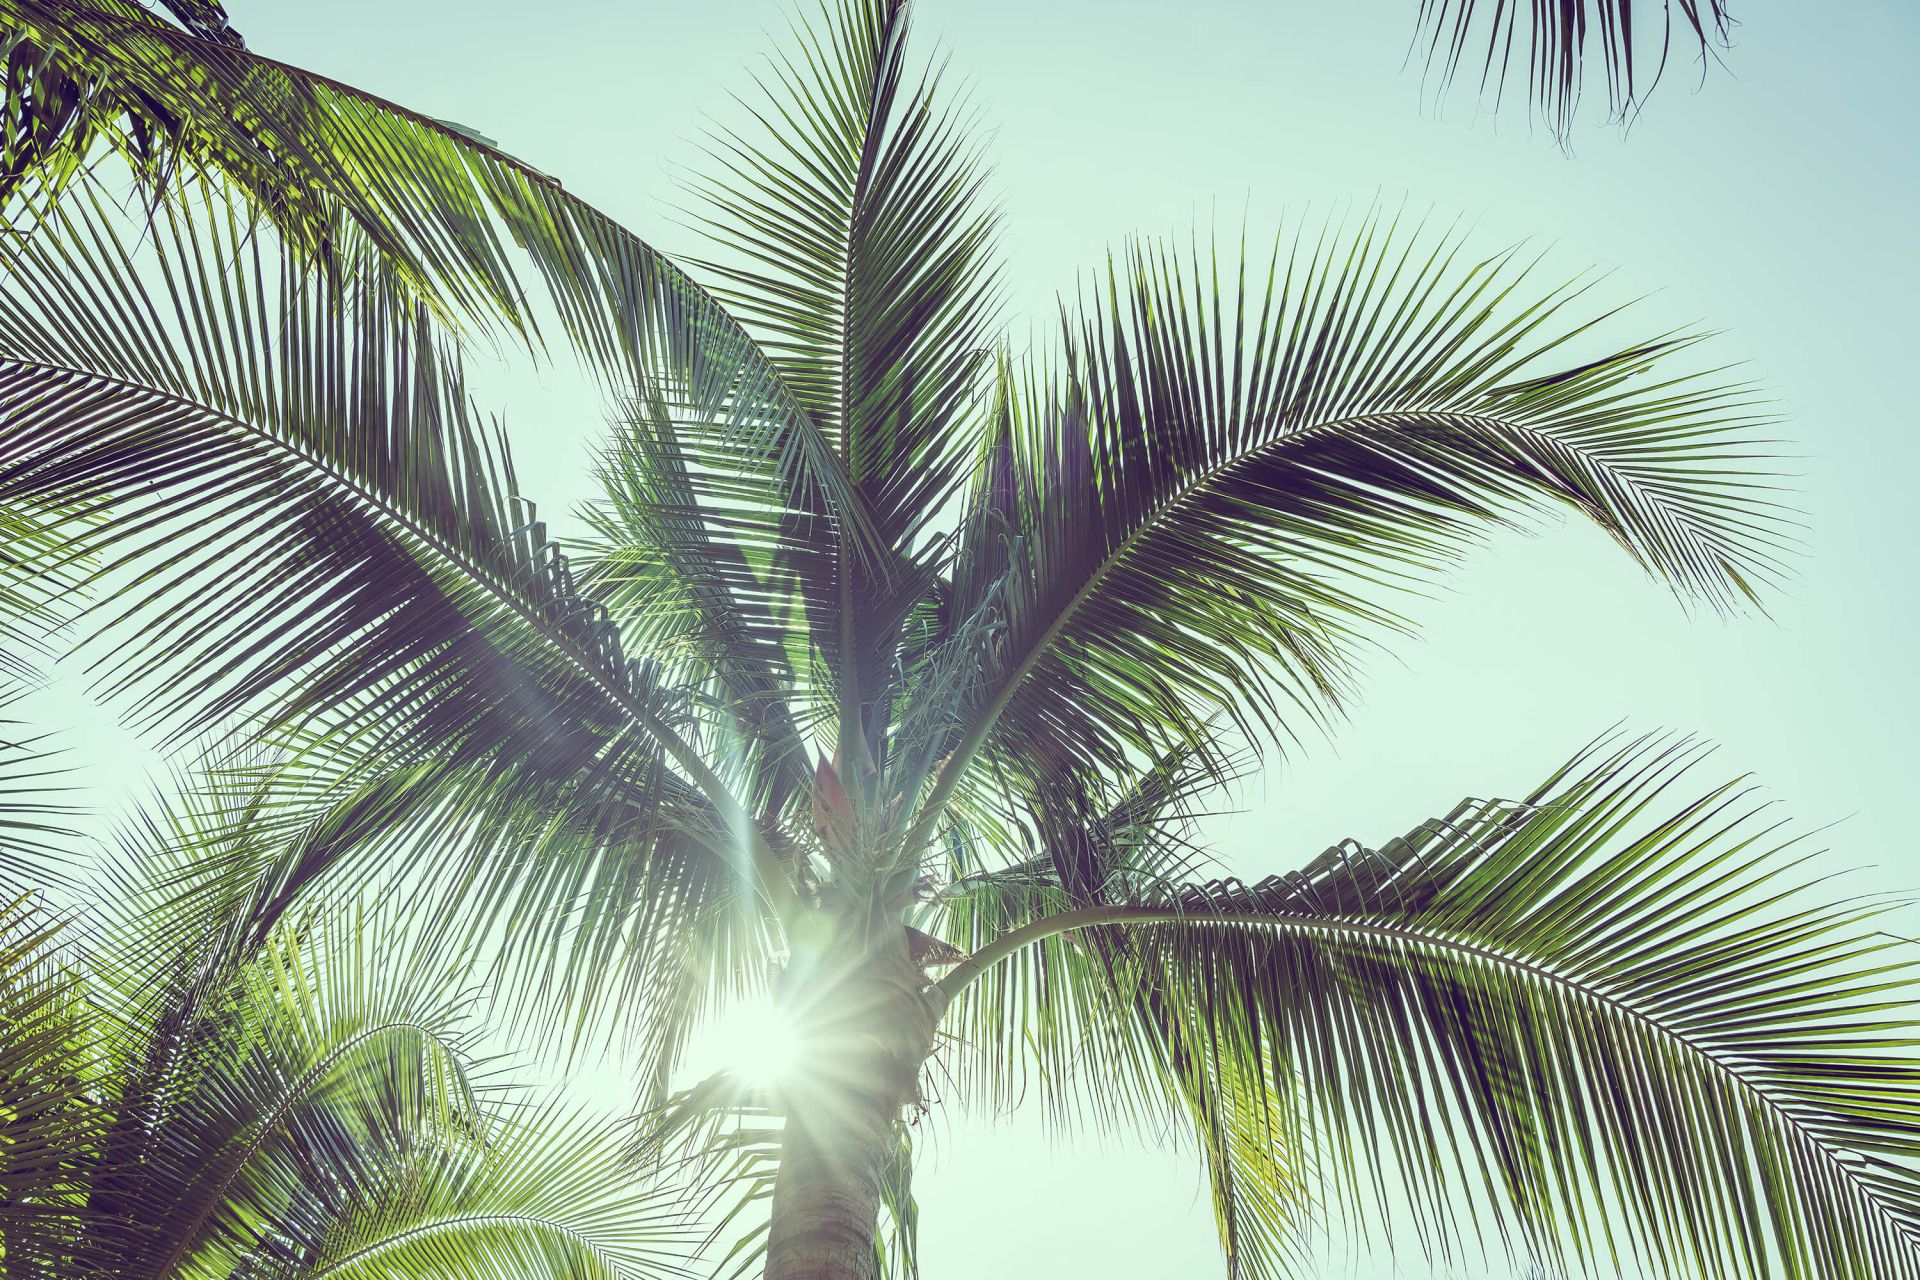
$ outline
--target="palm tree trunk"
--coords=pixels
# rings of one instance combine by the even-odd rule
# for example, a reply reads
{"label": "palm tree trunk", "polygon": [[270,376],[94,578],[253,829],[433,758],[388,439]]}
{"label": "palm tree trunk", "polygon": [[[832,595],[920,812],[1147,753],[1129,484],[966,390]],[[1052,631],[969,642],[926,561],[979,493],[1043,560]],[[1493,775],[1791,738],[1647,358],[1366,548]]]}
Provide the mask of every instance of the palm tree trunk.
{"label": "palm tree trunk", "polygon": [[892,1154],[894,1107],[860,1089],[811,1089],[800,1107],[789,1104],[773,1198],[765,1280],[871,1280],[875,1271],[874,1240],[879,1210],[881,1177]]}
{"label": "palm tree trunk", "polygon": [[925,976],[910,958],[904,929],[896,927],[869,945],[851,928],[841,928],[823,954],[798,957],[786,976],[785,1000],[804,1044],[792,1078],[779,1088],[785,1119],[768,1242],[766,1280],[871,1280],[876,1268],[874,1243],[883,1181],[896,1154],[895,1126],[905,1107],[917,1100],[919,1071],[931,1053],[944,998],[928,989]]}

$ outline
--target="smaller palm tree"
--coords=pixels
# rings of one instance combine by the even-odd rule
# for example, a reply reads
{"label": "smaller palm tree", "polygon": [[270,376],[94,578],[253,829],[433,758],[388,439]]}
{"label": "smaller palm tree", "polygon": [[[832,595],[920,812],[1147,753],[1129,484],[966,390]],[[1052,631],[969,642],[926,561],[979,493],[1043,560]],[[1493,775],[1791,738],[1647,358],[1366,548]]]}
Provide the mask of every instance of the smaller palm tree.
{"label": "smaller palm tree", "polygon": [[[392,948],[392,927],[380,916],[289,920],[262,940],[252,937],[245,884],[221,883],[258,851],[229,847],[229,860],[191,870],[176,851],[205,853],[216,804],[197,802],[150,814],[113,850],[99,907],[62,919],[35,893],[0,893],[0,1273],[16,1280],[345,1280],[444,1277],[628,1280],[684,1272],[674,1263],[692,1243],[679,1199],[621,1174],[621,1136],[614,1122],[545,1107],[513,1106],[475,1073],[461,995],[428,948]],[[43,852],[48,833],[38,819],[20,819],[3,832],[17,867]]]}

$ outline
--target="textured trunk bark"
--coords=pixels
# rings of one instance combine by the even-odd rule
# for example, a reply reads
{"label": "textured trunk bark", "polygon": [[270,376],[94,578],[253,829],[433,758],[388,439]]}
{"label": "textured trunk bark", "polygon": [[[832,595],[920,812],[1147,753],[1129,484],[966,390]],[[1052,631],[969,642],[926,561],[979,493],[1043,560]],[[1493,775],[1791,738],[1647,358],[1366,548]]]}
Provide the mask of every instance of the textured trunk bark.
{"label": "textured trunk bark", "polygon": [[780,1165],[775,1182],[765,1275],[768,1280],[872,1280],[882,1180],[894,1155],[894,1128],[905,1106],[916,1100],[918,1075],[933,1046],[935,1024],[945,1001],[927,990],[924,974],[910,960],[903,928],[870,944],[854,943],[851,929],[843,932],[820,954],[798,958],[789,973],[784,997],[803,1044],[792,1077],[779,1087],[785,1118]]}
{"label": "textured trunk bark", "polygon": [[767,1280],[871,1280],[875,1270],[874,1241],[879,1210],[881,1177],[894,1140],[892,1130],[897,1108],[857,1090],[811,1088],[799,1106],[789,1105],[773,1199],[766,1271]]}

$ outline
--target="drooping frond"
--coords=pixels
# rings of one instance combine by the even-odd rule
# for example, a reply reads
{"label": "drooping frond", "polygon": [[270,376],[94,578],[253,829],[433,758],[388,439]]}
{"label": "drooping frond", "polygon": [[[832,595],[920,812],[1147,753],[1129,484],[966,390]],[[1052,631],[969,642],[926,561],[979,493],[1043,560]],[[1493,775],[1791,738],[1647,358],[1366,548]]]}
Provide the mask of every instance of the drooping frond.
{"label": "drooping frond", "polygon": [[1398,600],[1498,524],[1531,512],[1571,510],[1592,520],[1676,592],[1724,607],[1748,602],[1775,574],[1782,545],[1750,395],[1685,362],[1692,338],[1667,336],[1614,347],[1579,310],[1582,286],[1538,287],[1517,253],[1465,260],[1457,236],[1407,233],[1375,216],[1351,233],[1309,230],[1281,240],[1264,271],[1244,258],[1138,250],[1104,281],[1105,296],[1070,323],[1055,373],[1010,373],[998,425],[981,458],[955,575],[953,617],[990,619],[976,653],[980,673],[936,797],[1025,777],[1106,774],[1180,744],[1203,748],[1213,716],[1228,715],[1245,733],[1286,741],[1339,705],[1360,653],[1382,632],[1405,627]]}
{"label": "drooping frond", "polygon": [[[19,95],[67,94],[86,104],[80,121],[40,128],[7,149],[5,172],[62,179],[93,144],[108,145],[133,161],[153,200],[167,198],[177,169],[214,172],[241,193],[302,261],[355,274],[374,266],[404,295],[448,321],[495,325],[536,340],[535,317],[515,262],[528,260],[573,345],[622,390],[647,377],[668,381],[696,418],[729,436],[757,473],[770,471],[808,504],[845,520],[853,506],[840,463],[766,357],[719,304],[670,261],[544,174],[493,147],[477,134],[218,40],[204,21],[190,35],[127,0],[2,0],[0,27],[8,42],[8,89]],[[844,526],[856,545],[867,536],[856,518]]]}
{"label": "drooping frond", "polygon": [[[282,920],[355,896],[404,901],[425,946],[470,958],[468,980],[486,980],[499,1018],[552,1045],[568,1030],[577,1049],[591,1035],[617,1039],[628,1051],[636,1080],[662,1090],[690,1026],[714,993],[763,973],[773,952],[769,928],[749,885],[721,852],[735,835],[718,827],[699,794],[664,772],[648,781],[657,794],[642,813],[594,793],[582,798],[513,786],[511,772],[484,766],[459,771],[429,761],[370,775],[350,757],[342,763],[320,744],[306,751],[223,751],[212,775],[181,780],[175,801],[145,818],[121,861],[140,873],[105,886],[109,900],[195,916],[206,924],[195,952],[217,968],[253,955]],[[119,968],[131,983],[164,991],[187,966],[135,935]]]}
{"label": "drooping frond", "polygon": [[151,1092],[127,1097],[153,1116],[146,1139],[114,1144],[95,1199],[126,1221],[127,1255],[121,1274],[130,1277],[225,1276],[254,1257],[298,1254],[347,1202],[370,1193],[384,1174],[431,1126],[469,1122],[475,1107],[457,1027],[457,991],[396,959],[377,928],[370,935],[348,926],[284,935],[236,975],[167,1055],[157,1076],[137,1081]]}
{"label": "drooping frond", "polygon": [[511,1108],[473,1068],[471,1015],[477,995],[430,933],[382,911],[289,915],[258,940],[239,906],[264,897],[233,888],[247,856],[209,843],[246,837],[208,792],[143,812],[100,856],[101,886],[57,937],[44,910],[0,907],[0,1100],[0,1233],[8,1275],[33,1280],[112,1275],[119,1280],[314,1280],[323,1275],[462,1274],[624,1280],[678,1274],[697,1243],[684,1221],[685,1188],[623,1171],[613,1125],[546,1109]]}
{"label": "drooping frond", "polygon": [[[1309,1205],[1300,1154],[1273,1141],[1270,1093],[1255,1080],[1219,1071],[1205,1042],[1190,1041],[1170,1014],[1167,995],[1121,928],[1095,928],[1062,933],[1015,952],[956,993],[949,1013],[954,1034],[939,1063],[965,1095],[1005,1109],[1035,1091],[1053,1119],[1110,1128],[1163,1128],[1170,1123],[1189,1132],[1204,1161],[1229,1276],[1285,1276],[1300,1258]],[[1192,829],[1202,798],[1223,782],[1207,756],[1181,751],[1159,762],[1102,813],[1056,798],[1033,824],[1045,851],[1034,859],[1000,870],[960,876],[943,894],[940,933],[967,951],[1051,916],[1118,902],[1171,904],[1200,867]]]}
{"label": "drooping frond", "polygon": [[1248,887],[1232,881],[1192,887],[1174,905],[1087,910],[1078,924],[1126,924],[1130,942],[1186,1043],[1204,1046],[1224,1078],[1271,1082],[1271,1141],[1319,1155],[1331,1198],[1359,1225],[1396,1221],[1378,1206],[1400,1204],[1428,1252],[1445,1253],[1492,1230],[1521,1256],[1724,1276],[1920,1276],[1920,1174],[1911,1161],[1920,1101],[1908,943],[1876,928],[1877,905],[1809,901],[1778,829],[1739,782],[1695,794],[1684,788],[1698,748],[1646,740],[1583,755],[1521,803],[1472,802],[1377,851],[1343,844],[1298,873]]}
{"label": "drooping frond", "polygon": [[456,367],[378,278],[339,283],[301,271],[216,188],[196,187],[197,210],[166,201],[137,251],[92,188],[70,193],[34,235],[12,243],[0,292],[0,497],[29,512],[111,502],[113,518],[78,531],[60,547],[55,566],[88,557],[128,589],[93,619],[111,647],[109,684],[151,715],[191,727],[249,713],[298,730],[324,724],[327,749],[375,765],[431,760],[443,768],[510,760],[521,783],[591,790],[643,814],[664,755],[724,814],[738,807],[690,737],[683,698],[658,684],[656,666],[624,651],[618,630],[576,588],[566,562],[514,492],[502,440],[473,420]]}
{"label": "drooping frond", "polygon": [[[337,1212],[427,1125],[475,1106],[454,1021],[461,994],[394,949],[391,925],[363,932],[351,914],[327,927],[283,930],[257,948],[237,950],[231,922],[183,887],[179,861],[133,859],[135,845],[106,859],[125,898],[99,894],[83,904],[41,966],[71,993],[67,1077],[94,1116],[87,1132],[65,1134],[57,1148],[35,1153],[63,1170],[64,1191],[31,1187],[7,1207],[21,1227],[6,1234],[8,1275],[33,1280],[92,1275],[209,1278],[286,1254],[306,1218]],[[0,1059],[33,1047],[36,1018],[0,1023]],[[31,1087],[7,1096],[45,1110]],[[158,836],[171,824],[157,815],[143,829]]]}
{"label": "drooping frond", "polygon": [[918,1280],[918,1234],[919,1206],[912,1189],[913,1155],[912,1134],[905,1125],[895,1125],[896,1146],[881,1171],[881,1222],[876,1238],[875,1277],[879,1280]]}
{"label": "drooping frond", "polygon": [[[519,929],[518,963],[564,953],[562,977],[621,970],[606,992],[662,992],[654,966],[677,923],[753,931],[756,896],[786,877],[734,793],[725,734],[702,735],[691,699],[653,658],[637,655],[514,494],[502,443],[470,417],[455,364],[369,280],[344,291],[274,255],[271,237],[211,188],[195,217],[168,201],[136,250],[90,188],[76,188],[15,253],[0,291],[0,496],[25,512],[90,504],[112,512],[47,547],[40,560],[56,569],[84,561],[123,592],[104,596],[89,618],[110,684],[170,727],[261,718],[284,748],[234,815],[247,847],[281,863],[261,909],[270,922],[308,886],[378,855],[414,857],[449,907],[451,919],[478,929]],[[725,950],[686,946],[673,940],[674,973],[705,973],[704,960]],[[267,871],[247,863],[240,888],[251,889]]]}
{"label": "drooping frond", "polygon": [[1510,80],[1524,78],[1529,103],[1564,145],[1572,129],[1589,75],[1597,74],[1605,84],[1609,118],[1629,125],[1673,60],[1697,61],[1701,68],[1731,42],[1730,0],[1427,0],[1420,0],[1417,46],[1424,43],[1426,72],[1441,95],[1461,72],[1477,77],[1480,94],[1497,112]]}

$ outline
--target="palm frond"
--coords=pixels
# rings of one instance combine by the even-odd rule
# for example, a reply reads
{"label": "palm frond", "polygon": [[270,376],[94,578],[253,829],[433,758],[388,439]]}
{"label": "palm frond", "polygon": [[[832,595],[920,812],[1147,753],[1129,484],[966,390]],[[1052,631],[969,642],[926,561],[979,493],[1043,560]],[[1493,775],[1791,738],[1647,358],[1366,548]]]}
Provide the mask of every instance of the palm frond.
{"label": "palm frond", "polygon": [[87,595],[86,566],[65,562],[58,552],[73,541],[75,532],[98,520],[99,512],[76,508],[59,511],[38,503],[33,511],[10,505],[0,506],[0,687],[32,684],[44,675],[44,665],[56,655],[67,630]]}
{"label": "palm frond", "polygon": [[698,1211],[707,1228],[706,1246],[723,1245],[710,1274],[732,1280],[755,1274],[766,1253],[768,1228],[767,1213],[779,1169],[783,1128],[779,1106],[766,1090],[724,1070],[674,1093],[636,1117],[627,1153],[637,1168],[659,1171],[700,1188]]}
{"label": "palm frond", "polygon": [[1510,78],[1524,77],[1531,106],[1563,145],[1569,140],[1593,61],[1605,85],[1609,118],[1630,125],[1674,59],[1691,54],[1704,76],[1708,63],[1731,43],[1730,0],[1519,0],[1489,5],[1481,0],[1421,0],[1416,45],[1425,44],[1426,73],[1441,95],[1463,70],[1478,77],[1479,93],[1498,111]]}
{"label": "palm frond", "polygon": [[8,1081],[0,1157],[8,1194],[0,1200],[8,1273],[29,1280],[95,1274],[173,1280],[309,1280],[320,1275],[433,1274],[436,1264],[474,1275],[639,1277],[678,1274],[695,1247],[680,1186],[626,1175],[613,1124],[541,1108],[512,1109],[476,1071],[470,1013],[478,993],[459,984],[459,965],[422,930],[401,928],[387,912],[284,915],[263,939],[232,905],[263,898],[231,889],[238,875],[206,846],[210,833],[241,840],[212,783],[207,796],[144,812],[117,845],[102,850],[103,891],[55,938],[44,911],[0,909],[0,1066]]}
{"label": "palm frond", "polygon": [[[551,1045],[565,1032],[576,1050],[595,1034],[620,1042],[641,1085],[662,1094],[689,1028],[713,996],[763,975],[775,952],[768,921],[723,849],[735,837],[692,789],[666,775],[651,780],[657,798],[645,808],[623,807],[595,791],[584,797],[527,792],[489,765],[458,771],[430,761],[371,775],[317,745],[291,751],[221,749],[209,775],[183,779],[171,804],[148,815],[165,826],[134,831],[119,863],[139,869],[104,886],[112,902],[146,904],[138,916],[191,914],[206,926],[195,952],[222,965],[245,961],[285,919],[358,897],[405,901],[425,947],[470,959],[470,978],[490,987],[498,1016]],[[134,985],[171,991],[173,975],[190,969],[135,930],[120,968]]]}
{"label": "palm frond", "polygon": [[[725,734],[700,735],[695,701],[656,660],[628,656],[625,638],[516,496],[503,443],[470,416],[458,372],[414,316],[398,316],[376,280],[342,291],[275,254],[271,236],[213,187],[194,218],[167,202],[135,250],[115,213],[79,187],[15,253],[0,293],[0,495],[26,512],[88,504],[113,512],[44,550],[36,567],[52,572],[77,563],[123,587],[87,616],[111,688],[174,730],[239,721],[281,743],[268,761],[228,763],[255,775],[254,794],[230,802],[242,849],[279,863],[270,897],[249,905],[259,933],[310,885],[406,853],[433,868],[452,920],[481,932],[518,919],[516,964],[560,954],[565,988],[648,994],[638,1007],[669,1008],[656,981],[674,920],[754,930],[755,894],[783,886],[788,875],[734,793]],[[673,971],[696,983],[733,953],[673,945]],[[266,883],[265,863],[235,861],[238,890]],[[623,982],[589,984],[619,959]],[[224,841],[208,823],[201,854]]]}
{"label": "palm frond", "polygon": [[1298,875],[1192,887],[1172,905],[1082,911],[1080,924],[1121,924],[1186,1043],[1205,1046],[1229,1079],[1270,1083],[1272,1143],[1318,1156],[1333,1201],[1351,1210],[1352,1225],[1395,1222],[1380,1201],[1411,1212],[1421,1247],[1442,1256],[1495,1230],[1507,1248],[1536,1259],[1726,1275],[1920,1275],[1920,1173],[1911,1162],[1920,1098],[1907,944],[1875,926],[1882,905],[1809,900],[1788,840],[1741,782],[1694,793],[1682,788],[1701,751],[1689,743],[1641,740],[1584,754],[1519,803],[1473,802],[1378,850],[1338,845]]}
{"label": "palm frond", "polygon": [[1407,622],[1392,605],[1498,525],[1530,512],[1571,510],[1590,519],[1675,592],[1726,608],[1751,602],[1778,572],[1785,526],[1771,493],[1752,394],[1685,360],[1695,339],[1679,334],[1613,347],[1580,312],[1583,284],[1537,289],[1517,252],[1468,261],[1456,234],[1428,235],[1376,215],[1348,235],[1330,227],[1281,239],[1263,272],[1243,254],[1137,250],[1104,280],[1105,298],[1069,324],[1057,375],[1013,373],[968,503],[951,609],[954,618],[988,617],[976,685],[933,800],[962,791],[971,770],[988,789],[996,777],[1099,776],[1183,743],[1203,750],[1213,716],[1227,715],[1244,734],[1284,743],[1340,706],[1362,652]]}
{"label": "palm frond", "polygon": [[39,1260],[57,1260],[73,1275],[89,1274],[106,1260],[98,1238],[108,1223],[85,1203],[89,1182],[83,1154],[105,1139],[112,1114],[100,1106],[92,1088],[96,1059],[104,1046],[88,1025],[84,990],[74,974],[60,964],[60,922],[45,905],[24,894],[0,902],[0,1264],[8,1275],[35,1276],[28,1268]]}
{"label": "palm frond", "polygon": [[[793,28],[791,49],[773,60],[758,97],[744,104],[756,127],[714,138],[715,174],[696,187],[707,207],[703,222],[715,241],[717,292],[760,339],[796,396],[835,447],[883,554],[872,558],[842,538],[824,548],[808,544],[805,510],[764,511],[761,521],[788,546],[783,560],[805,602],[817,649],[831,657],[845,753],[885,752],[885,734],[873,719],[885,714],[902,625],[930,583],[940,517],[965,476],[999,291],[991,253],[995,215],[982,201],[983,170],[969,112],[942,100],[936,69],[914,69],[906,53],[909,5],[903,0],[836,0]],[[734,527],[748,518],[723,484],[707,497],[721,527]]]}
{"label": "palm frond", "polygon": [[604,610],[579,595],[568,564],[515,493],[503,441],[472,418],[455,365],[376,278],[340,287],[300,271],[219,189],[200,187],[194,216],[167,202],[136,251],[93,190],[69,194],[36,234],[14,243],[0,299],[0,402],[9,426],[0,448],[0,495],[28,512],[110,502],[114,518],[80,532],[51,559],[56,568],[86,557],[133,585],[93,627],[111,647],[109,684],[149,717],[192,729],[246,713],[324,738],[330,752],[355,754],[366,769],[429,759],[451,768],[512,759],[519,780],[593,793],[643,811],[665,754],[730,822],[744,812],[694,741],[683,695],[659,685],[657,666],[628,656]]}
{"label": "palm frond", "polygon": [[[1270,1090],[1217,1064],[1205,1040],[1193,1041],[1169,1010],[1168,997],[1122,928],[1096,928],[1060,934],[1011,955],[955,994],[948,1016],[954,1029],[941,1063],[966,1095],[1001,1109],[1017,1104],[1031,1086],[1056,1122],[1190,1131],[1206,1166],[1223,1251],[1230,1276],[1286,1276],[1303,1260],[1301,1224],[1310,1210],[1299,1155],[1273,1142]],[[1043,854],[1005,869],[959,876],[942,894],[941,933],[966,951],[1063,913],[1114,903],[1171,902],[1206,861],[1193,839],[1200,804],[1224,782],[1210,756],[1181,750],[1144,772],[1103,811],[1089,811],[1084,801],[1055,797],[1032,824]]]}
{"label": "palm frond", "polygon": [[481,1280],[517,1280],[531,1275],[573,1280],[624,1280],[693,1274],[683,1264],[699,1242],[688,1222],[684,1195],[670,1186],[640,1182],[624,1160],[622,1126],[588,1114],[546,1106],[500,1116],[474,1134],[418,1148],[388,1170],[378,1191],[340,1217],[297,1273],[304,1280],[413,1280],[455,1275]]}
{"label": "palm frond", "polygon": [[868,539],[838,460],[763,353],[718,303],[669,260],[539,171],[487,144],[476,134],[217,39],[204,14],[189,34],[125,0],[3,0],[0,27],[9,37],[9,91],[38,92],[37,72],[50,58],[81,100],[90,126],[7,150],[7,170],[59,178],[75,169],[90,142],[107,145],[132,160],[156,201],[170,194],[175,171],[214,172],[241,193],[303,260],[359,273],[371,258],[405,296],[452,323],[496,325],[538,341],[525,287],[514,265],[516,252],[530,259],[569,340],[619,388],[648,377],[670,381],[701,421],[726,434],[757,472],[770,471],[808,504],[836,516],[856,546]]}
{"label": "palm frond", "polygon": [[225,1275],[262,1253],[295,1252],[347,1202],[370,1193],[392,1160],[408,1149],[424,1126],[467,1122],[477,1105],[457,1027],[456,992],[410,965],[396,963],[380,932],[330,925],[308,933],[290,929],[236,976],[220,1005],[208,1008],[154,1090],[151,1104],[165,1117],[130,1165],[110,1170],[111,1206],[128,1217],[141,1239],[122,1273],[128,1276]]}
{"label": "palm frond", "polygon": [[[66,878],[64,846],[70,843],[73,809],[62,782],[62,761],[47,735],[35,733],[21,723],[0,716],[0,898],[10,900],[31,890],[45,887]],[[6,709],[7,699],[0,695],[0,710]]]}
{"label": "palm frond", "polygon": [[906,0],[837,0],[820,6],[819,21],[795,26],[792,51],[775,57],[760,101],[747,104],[762,130],[717,135],[714,148],[719,173],[697,186],[712,210],[703,223],[728,258],[707,264],[722,282],[721,294],[757,332],[815,420],[837,444],[852,478],[891,549],[904,554],[960,480],[971,443],[963,414],[990,343],[986,337],[998,293],[991,255],[994,214],[980,201],[984,177],[975,130],[966,108],[942,102],[937,69],[915,70],[906,56],[910,8]]}
{"label": "palm frond", "polygon": [[905,1125],[896,1125],[896,1148],[881,1173],[881,1224],[876,1236],[875,1276],[880,1280],[918,1280],[918,1231],[919,1209],[912,1188],[913,1152],[912,1134]]}
{"label": "palm frond", "polygon": [[637,404],[599,467],[605,499],[584,512],[597,537],[583,552],[582,593],[604,606],[634,644],[661,658],[674,685],[702,689],[707,712],[730,726],[737,736],[741,786],[757,813],[776,815],[807,787],[811,770],[802,731],[810,690],[801,678],[811,665],[803,618],[798,617],[789,574],[780,566],[790,555],[807,553],[785,542],[800,526],[765,528],[766,502],[746,499],[734,516],[715,509],[710,491],[704,504],[699,472],[664,401],[653,395]]}

